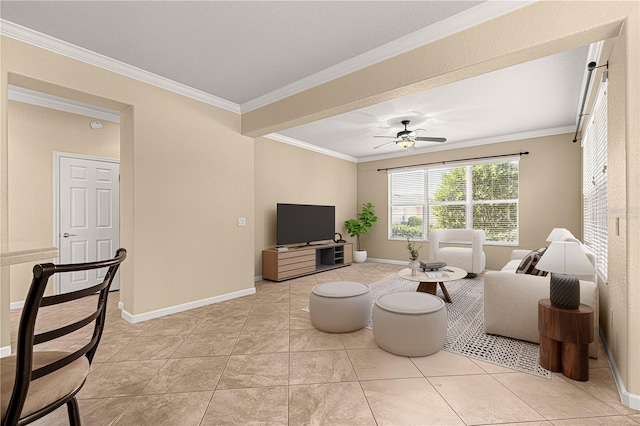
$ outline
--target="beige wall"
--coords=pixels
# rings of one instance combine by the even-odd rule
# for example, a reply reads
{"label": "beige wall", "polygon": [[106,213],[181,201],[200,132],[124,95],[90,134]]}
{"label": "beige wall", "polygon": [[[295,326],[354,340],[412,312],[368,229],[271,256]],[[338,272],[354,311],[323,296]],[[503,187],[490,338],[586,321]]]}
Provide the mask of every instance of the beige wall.
{"label": "beige wall", "polygon": [[[253,289],[253,270],[247,266],[247,254],[252,252],[254,245],[254,194],[253,139],[241,135],[239,115],[158,88],[6,37],[2,37],[2,94],[4,103],[9,83],[84,101],[90,98],[94,104],[123,111],[121,126],[121,242],[130,253],[122,268],[120,296],[126,311],[134,315],[239,291]],[[2,126],[2,148],[7,147],[7,130]],[[237,217],[247,218],[247,227],[237,227]],[[3,242],[12,238],[3,228]],[[3,205],[9,201],[5,191],[1,196]],[[1,345],[6,345],[6,337],[3,332]],[[3,290],[7,284],[3,274]],[[5,156],[2,169],[8,164]]]}
{"label": "beige wall", "polygon": [[[53,165],[54,151],[89,155],[98,157],[119,159],[120,153],[119,124],[102,120],[104,128],[100,131],[93,131],[89,125],[92,118],[19,102],[11,101],[8,104],[8,120],[9,232],[14,240],[36,243],[39,247],[54,246],[58,243],[53,241]],[[31,280],[32,264],[19,264],[10,266],[11,302],[24,301]],[[51,291],[51,282],[47,291]]]}
{"label": "beige wall", "polygon": [[636,3],[636,13],[627,22],[620,37],[608,42],[605,51],[610,51],[609,56],[605,55],[602,62],[608,59],[608,165],[607,169],[608,185],[608,279],[606,283],[599,282],[601,309],[600,323],[619,369],[625,379],[627,390],[640,395],[640,296],[640,270],[637,263],[640,258],[640,226],[638,213],[640,205],[640,161],[639,126],[640,106],[638,101],[640,57],[640,31],[639,16],[640,4]]}
{"label": "beige wall", "polygon": [[[519,247],[486,245],[487,269],[500,269],[509,261],[511,250],[518,247],[533,249],[548,245],[544,240],[553,227],[566,227],[579,236],[581,232],[581,153],[579,144],[572,143],[573,134],[559,135],[443,151],[358,164],[358,203],[370,201],[378,207],[379,222],[365,241],[369,257],[409,261],[405,241],[388,240],[388,174],[377,169],[384,168],[493,155],[503,155],[528,151],[529,155],[522,155],[519,164]],[[429,244],[425,242],[420,252],[420,259],[428,259]]]}
{"label": "beige wall", "polygon": [[256,138],[254,151],[255,157],[255,263],[254,268],[256,277],[262,274],[262,250],[275,247],[276,241],[276,206],[277,202],[286,203],[332,205],[336,206],[336,231],[341,233],[348,240],[343,225],[344,221],[354,216],[356,211],[356,163],[315,152],[265,138]]}

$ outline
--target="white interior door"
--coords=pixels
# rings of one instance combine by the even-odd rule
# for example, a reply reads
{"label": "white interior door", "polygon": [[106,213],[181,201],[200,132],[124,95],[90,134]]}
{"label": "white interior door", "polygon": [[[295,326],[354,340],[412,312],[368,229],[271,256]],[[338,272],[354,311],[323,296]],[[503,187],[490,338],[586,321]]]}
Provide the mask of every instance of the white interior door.
{"label": "white interior door", "polygon": [[[119,164],[117,160],[94,159],[84,156],[58,155],[58,232],[59,264],[78,263],[111,259],[119,247]],[[103,280],[108,268],[102,268],[96,270],[59,274],[58,293],[64,293],[92,286]],[[111,290],[119,289],[119,277],[117,274],[112,284]]]}

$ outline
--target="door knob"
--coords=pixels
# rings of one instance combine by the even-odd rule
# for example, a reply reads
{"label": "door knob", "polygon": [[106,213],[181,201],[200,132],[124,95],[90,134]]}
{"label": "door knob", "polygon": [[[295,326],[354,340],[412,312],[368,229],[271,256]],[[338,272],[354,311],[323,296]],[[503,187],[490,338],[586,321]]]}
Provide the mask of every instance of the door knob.
{"label": "door knob", "polygon": [[65,238],[67,238],[71,236],[76,236],[76,234],[74,234],[64,233],[63,236]]}

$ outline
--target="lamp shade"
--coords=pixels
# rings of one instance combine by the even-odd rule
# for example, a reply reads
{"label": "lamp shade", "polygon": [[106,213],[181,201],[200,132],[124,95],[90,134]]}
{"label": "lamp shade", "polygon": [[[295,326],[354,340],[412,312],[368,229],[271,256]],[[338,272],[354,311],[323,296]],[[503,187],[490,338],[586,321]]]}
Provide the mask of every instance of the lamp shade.
{"label": "lamp shade", "polygon": [[547,249],[539,261],[536,266],[537,269],[554,273],[582,275],[589,275],[595,273],[595,269],[582,249],[579,243],[566,241],[553,241]]}
{"label": "lamp shade", "polygon": [[571,233],[565,228],[553,228],[551,232],[548,236],[546,240],[547,242],[560,241],[564,240],[566,235]]}

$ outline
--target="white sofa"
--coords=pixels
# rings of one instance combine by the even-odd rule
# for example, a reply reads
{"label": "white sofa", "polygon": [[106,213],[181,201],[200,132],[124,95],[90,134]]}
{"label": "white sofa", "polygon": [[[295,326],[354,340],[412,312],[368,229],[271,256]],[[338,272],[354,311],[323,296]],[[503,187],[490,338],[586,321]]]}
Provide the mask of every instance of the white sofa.
{"label": "white sofa", "polygon": [[[472,274],[477,274],[482,272],[485,267],[485,254],[483,251],[483,245],[486,239],[486,235],[484,230],[465,229],[440,229],[431,231],[429,236],[430,242],[430,260],[440,261],[452,266],[458,267]],[[450,246],[440,247],[440,243],[447,243],[456,244],[456,246]],[[460,244],[465,245],[469,245],[469,247],[459,247]]]}
{"label": "white sofa", "polygon": [[[550,297],[550,274],[546,276],[540,276],[524,274],[516,274],[516,270],[524,257],[528,254],[531,250],[513,250],[510,261],[499,271],[487,271],[484,275],[484,332],[532,342],[539,343],[538,319],[538,300]],[[589,347],[589,357],[597,358],[598,347],[597,342],[599,334],[599,300],[596,275],[578,276],[580,280],[580,302],[590,306],[594,309],[594,340]],[[594,256],[583,246],[588,258],[594,263]]]}

